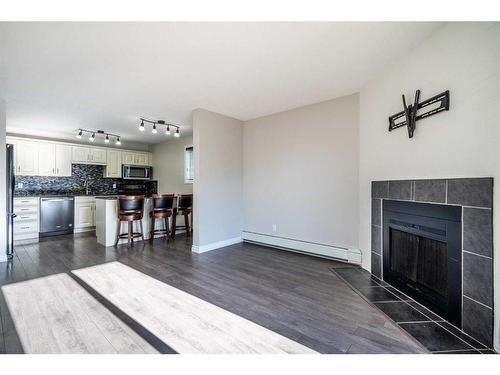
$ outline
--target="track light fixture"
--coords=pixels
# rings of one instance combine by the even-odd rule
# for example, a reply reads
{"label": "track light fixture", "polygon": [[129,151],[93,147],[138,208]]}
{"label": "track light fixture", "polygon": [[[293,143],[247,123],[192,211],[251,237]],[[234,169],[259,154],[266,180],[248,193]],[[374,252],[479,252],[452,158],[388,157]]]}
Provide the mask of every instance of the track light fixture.
{"label": "track light fixture", "polygon": [[118,135],[102,131],[103,130],[92,130],[80,128],[76,136],[80,140],[85,132],[89,135],[89,141],[94,143],[96,139],[96,135],[100,135],[105,136],[104,139],[104,143],[108,144],[109,142],[110,144],[110,137],[114,137],[116,141],[115,142],[116,145],[121,145],[120,136]]}
{"label": "track light fixture", "polygon": [[153,134],[157,134],[159,126],[166,126],[165,133],[165,135],[171,135],[171,131],[170,127],[175,128],[175,131],[174,136],[176,137],[180,137],[180,126],[175,125],[166,123],[164,120],[149,120],[144,118],[140,118],[141,122],[139,129],[140,131],[144,131],[145,127],[144,123],[146,122],[147,123],[152,124],[152,130],[151,130]]}

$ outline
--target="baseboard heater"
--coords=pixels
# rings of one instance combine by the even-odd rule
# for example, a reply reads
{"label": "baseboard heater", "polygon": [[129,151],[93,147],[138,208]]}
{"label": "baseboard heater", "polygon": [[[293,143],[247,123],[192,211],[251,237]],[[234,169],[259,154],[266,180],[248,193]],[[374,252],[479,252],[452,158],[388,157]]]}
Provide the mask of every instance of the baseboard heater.
{"label": "baseboard heater", "polygon": [[242,237],[243,241],[253,243],[260,244],[284,250],[296,252],[345,262],[357,264],[361,264],[361,252],[357,249],[352,249],[300,240],[281,237],[246,231],[242,231]]}

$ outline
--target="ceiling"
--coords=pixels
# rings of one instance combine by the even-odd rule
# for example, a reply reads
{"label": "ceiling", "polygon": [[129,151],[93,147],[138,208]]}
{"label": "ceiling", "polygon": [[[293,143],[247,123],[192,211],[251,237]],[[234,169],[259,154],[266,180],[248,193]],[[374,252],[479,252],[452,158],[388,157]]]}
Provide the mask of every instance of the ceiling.
{"label": "ceiling", "polygon": [[439,27],[441,23],[0,23],[0,96],[7,100],[7,131],[11,132],[69,139],[74,138],[77,128],[99,129],[123,135],[123,142],[159,143],[167,139],[166,135],[138,131],[139,116],[180,124],[183,135],[191,132],[191,110],[202,108],[246,120],[357,92],[363,84],[372,79],[388,64],[415,47]]}

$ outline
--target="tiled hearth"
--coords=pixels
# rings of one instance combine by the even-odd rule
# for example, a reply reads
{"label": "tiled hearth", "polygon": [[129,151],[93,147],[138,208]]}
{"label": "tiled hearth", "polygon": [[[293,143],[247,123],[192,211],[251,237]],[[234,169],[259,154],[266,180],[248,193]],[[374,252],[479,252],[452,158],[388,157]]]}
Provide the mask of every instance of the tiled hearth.
{"label": "tiled hearth", "polygon": [[[386,181],[372,181],[371,249],[372,273],[378,278],[382,278],[383,272],[383,254],[382,231],[383,199],[460,206],[462,210],[462,325],[461,329],[466,333],[491,348],[493,343],[493,236],[492,232],[493,222],[493,178],[472,178],[468,179],[410,180]],[[435,329],[434,323],[428,323],[429,328]],[[447,323],[439,323],[449,325],[449,330],[454,328]],[[423,325],[418,329],[424,329]]]}

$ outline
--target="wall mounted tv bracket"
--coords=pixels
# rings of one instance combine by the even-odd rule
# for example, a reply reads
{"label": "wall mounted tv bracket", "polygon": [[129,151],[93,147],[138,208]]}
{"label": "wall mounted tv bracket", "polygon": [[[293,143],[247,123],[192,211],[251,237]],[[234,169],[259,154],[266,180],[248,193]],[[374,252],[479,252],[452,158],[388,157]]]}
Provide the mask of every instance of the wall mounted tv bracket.
{"label": "wall mounted tv bracket", "polygon": [[[416,121],[426,118],[443,111],[448,111],[450,102],[449,94],[449,90],[421,102],[419,102],[420,94],[420,90],[417,90],[415,94],[414,103],[407,106],[406,100],[404,94],[402,97],[404,110],[389,117],[389,132],[400,127],[407,126],[409,138],[412,138],[416,127]],[[432,108],[426,112],[419,114],[417,114],[418,111],[429,106]],[[396,121],[401,119],[405,120],[398,122]]]}

